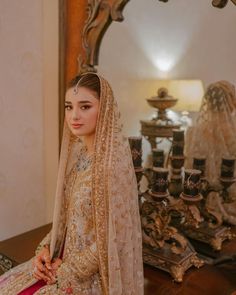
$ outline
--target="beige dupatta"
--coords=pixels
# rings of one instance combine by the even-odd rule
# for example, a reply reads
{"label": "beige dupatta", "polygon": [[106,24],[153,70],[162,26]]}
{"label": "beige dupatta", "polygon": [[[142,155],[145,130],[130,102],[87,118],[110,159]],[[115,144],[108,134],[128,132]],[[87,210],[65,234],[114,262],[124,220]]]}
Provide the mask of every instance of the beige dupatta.
{"label": "beige dupatta", "polygon": [[[96,238],[99,261],[99,271],[101,276],[104,295],[134,294],[135,295],[143,294],[143,279],[142,246],[140,219],[138,205],[138,198],[137,185],[130,151],[127,139],[122,136],[122,126],[119,121],[120,117],[117,104],[114,98],[113,93],[107,81],[103,78],[99,76],[100,82],[100,106],[96,130],[94,145],[95,152],[92,169],[92,192],[94,219],[96,234]],[[55,255],[61,247],[63,240],[64,225],[63,218],[65,214],[64,202],[64,187],[66,184],[66,177],[75,162],[79,156],[80,145],[78,140],[74,137],[65,123],[64,127],[57,184],[50,250],[51,256]]]}
{"label": "beige dupatta", "polygon": [[230,83],[226,81],[218,81],[220,82],[213,83],[209,85],[204,96],[198,118],[197,117],[196,124],[188,129],[186,136],[185,152],[186,158],[185,167],[191,167],[192,165],[193,157],[206,157],[206,175],[210,183],[219,183],[221,160],[223,156],[232,157],[236,157],[236,104],[235,87]]}

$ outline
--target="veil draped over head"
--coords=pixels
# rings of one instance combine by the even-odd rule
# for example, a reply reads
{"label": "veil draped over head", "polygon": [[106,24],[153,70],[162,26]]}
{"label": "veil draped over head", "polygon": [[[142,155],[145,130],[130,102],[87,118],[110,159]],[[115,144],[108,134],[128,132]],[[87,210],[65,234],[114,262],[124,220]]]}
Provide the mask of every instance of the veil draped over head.
{"label": "veil draped over head", "polygon": [[[100,104],[94,143],[94,156],[92,166],[92,189],[93,213],[96,235],[97,248],[99,259],[99,270],[102,280],[103,294],[108,295],[143,294],[143,274],[141,228],[138,204],[138,196],[137,185],[128,141],[122,134],[122,126],[120,122],[120,114],[110,86],[104,78],[98,76],[100,83]],[[73,135],[69,129],[65,121],[64,126],[57,184],[50,248],[51,257],[56,256],[62,247],[65,222],[64,193],[66,182],[66,178],[73,166],[80,156],[81,140]]]}
{"label": "veil draped over head", "polygon": [[222,157],[229,157],[236,158],[236,106],[235,87],[227,81],[220,81],[209,85],[204,96],[198,117],[195,124],[188,129],[186,136],[185,154],[186,158],[185,167],[192,167],[193,159],[195,157],[206,158],[206,176],[210,183],[219,183],[220,170]]}

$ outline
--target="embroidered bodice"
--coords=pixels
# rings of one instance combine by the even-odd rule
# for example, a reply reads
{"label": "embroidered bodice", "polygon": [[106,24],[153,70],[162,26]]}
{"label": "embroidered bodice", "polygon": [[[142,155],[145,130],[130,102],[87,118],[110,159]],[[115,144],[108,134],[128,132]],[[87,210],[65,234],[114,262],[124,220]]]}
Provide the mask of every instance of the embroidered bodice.
{"label": "embroidered bodice", "polygon": [[88,247],[92,246],[95,242],[95,234],[93,220],[92,202],[91,195],[91,157],[89,158],[82,158],[82,160],[74,166],[70,174],[65,197],[66,218],[66,236],[63,257],[65,261],[70,254],[72,249],[76,248],[82,251]]}
{"label": "embroidered bodice", "polygon": [[85,152],[80,155],[80,160],[75,164],[68,176],[65,194],[65,234],[63,255],[62,258],[63,262],[58,274],[59,280],[59,287],[64,290],[72,288],[73,292],[82,292],[85,294],[101,294],[101,286],[100,277],[98,269],[97,251],[93,215],[92,198],[91,194],[92,162],[92,156],[88,156]]}

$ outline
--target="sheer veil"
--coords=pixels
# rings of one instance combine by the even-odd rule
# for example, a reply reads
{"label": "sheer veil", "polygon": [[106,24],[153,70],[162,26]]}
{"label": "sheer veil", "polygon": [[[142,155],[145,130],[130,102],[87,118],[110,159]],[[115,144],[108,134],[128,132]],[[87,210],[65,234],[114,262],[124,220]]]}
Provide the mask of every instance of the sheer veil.
{"label": "sheer veil", "polygon": [[[137,185],[130,150],[127,139],[122,134],[122,126],[120,122],[120,114],[110,86],[104,78],[98,76],[100,80],[100,106],[96,130],[94,145],[95,152],[92,169],[92,192],[94,219],[96,234],[97,247],[99,258],[99,270],[101,275],[103,290],[103,294],[116,295],[134,294],[136,295],[143,294],[143,274],[141,229],[138,205],[138,198]],[[64,193],[67,177],[73,165],[80,156],[81,140],[74,137],[68,128],[65,122],[64,127],[59,166],[52,231],[51,236],[50,250],[51,256],[57,256],[62,246],[65,223]]]}
{"label": "sheer veil", "polygon": [[209,85],[204,96],[199,114],[195,125],[189,128],[186,135],[186,148],[185,152],[186,158],[186,167],[191,167],[192,165],[193,157],[206,157],[206,175],[210,183],[219,183],[221,161],[222,157],[236,157],[236,104],[235,89],[233,85],[226,81],[218,81],[220,82],[213,83]]}

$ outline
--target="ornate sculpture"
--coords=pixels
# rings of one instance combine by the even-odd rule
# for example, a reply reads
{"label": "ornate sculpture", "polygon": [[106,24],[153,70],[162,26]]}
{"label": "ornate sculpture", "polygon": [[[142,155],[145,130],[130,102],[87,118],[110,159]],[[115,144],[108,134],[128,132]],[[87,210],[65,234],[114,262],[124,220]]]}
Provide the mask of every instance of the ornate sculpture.
{"label": "ornate sculpture", "polygon": [[180,196],[184,203],[183,206],[181,203],[175,206],[176,210],[183,213],[184,218],[184,222],[182,221],[178,224],[175,225],[182,230],[186,236],[195,240],[205,243],[209,244],[213,249],[218,251],[222,249],[222,244],[225,240],[234,238],[232,232],[231,234],[230,228],[221,225],[222,223],[220,216],[213,211],[208,210],[207,206],[205,206],[205,203],[201,203],[202,199],[202,195],[200,193],[201,183],[200,179],[201,171],[199,170],[186,169],[185,172],[184,191]]}
{"label": "ornate sculpture", "polygon": [[[213,0],[212,3],[213,6],[219,8],[223,8],[228,4],[228,0]],[[232,3],[236,5],[236,0],[231,0]]]}
{"label": "ornate sculpture", "polygon": [[229,224],[236,225],[236,212],[235,214],[236,204],[235,197],[232,196],[232,191],[230,195],[228,190],[231,185],[236,182],[236,178],[234,174],[235,159],[229,158],[222,158],[221,169],[220,181],[222,186],[217,187],[208,194],[206,199],[206,203],[205,207],[212,213],[216,216],[217,215],[220,222],[222,223],[224,222]]}
{"label": "ornate sculpture", "polygon": [[[79,54],[78,59],[78,65],[79,67],[78,72],[82,73],[89,71],[96,71],[95,66],[98,65],[99,50],[102,39],[105,33],[112,21],[123,21],[123,17],[122,12],[125,6],[129,0],[88,0],[87,9],[88,13],[88,17],[83,28],[82,42],[86,57],[84,59],[82,54]],[[212,5],[215,7],[222,8],[226,6],[229,0],[212,0]],[[168,2],[168,0],[158,0],[164,2]],[[231,0],[235,4],[236,6],[236,0]]]}
{"label": "ornate sculpture", "polygon": [[179,234],[177,229],[169,225],[171,217],[168,213],[168,209],[165,202],[160,202],[160,203],[153,201],[149,200],[149,201],[146,200],[142,205],[141,211],[141,215],[143,239],[143,243],[149,246],[154,249],[164,249],[165,243],[169,243],[170,251],[175,254],[179,254],[183,252],[186,248],[187,244],[187,240],[180,234]]}
{"label": "ornate sculpture", "polygon": [[[228,4],[228,0],[212,0],[212,5],[215,7],[219,8],[223,8]],[[236,0],[231,0],[232,3],[236,5]],[[170,0],[159,0],[159,1],[163,2],[167,2]]]}
{"label": "ornate sculpture", "polygon": [[89,71],[96,71],[94,66],[98,65],[99,50],[102,39],[107,29],[112,21],[123,21],[122,10],[129,0],[115,0],[111,1],[103,0],[88,0],[87,10],[88,12],[88,17],[83,29],[82,39],[82,43],[84,48],[86,52],[86,57],[84,61],[81,54],[78,56],[78,60],[79,72],[81,73]]}
{"label": "ornate sculpture", "polygon": [[17,263],[8,257],[1,253],[0,254],[0,274],[5,273],[3,272],[9,271],[12,267],[17,265]]}
{"label": "ornate sculpture", "polygon": [[183,191],[182,180],[181,172],[184,165],[184,158],[185,160],[184,153],[184,131],[182,130],[178,130],[174,129],[173,132],[173,138],[172,147],[171,149],[172,153],[170,157],[171,163],[171,179],[169,187],[170,194],[175,197],[179,197],[180,193]]}
{"label": "ornate sculpture", "polygon": [[143,240],[143,256],[144,262],[151,265],[166,271],[170,273],[176,282],[180,282],[183,280],[183,276],[186,270],[192,266],[199,267],[203,265],[203,261],[196,256],[196,253],[187,240],[175,227],[171,225],[171,220],[172,216],[170,212],[172,209],[167,189],[168,183],[167,179],[168,175],[168,170],[163,168],[154,168],[153,176],[156,180],[152,182],[152,189],[142,195],[141,214],[142,234]]}
{"label": "ornate sculpture", "polygon": [[185,271],[192,266],[199,267],[203,265],[203,261],[198,258],[197,254],[184,236],[178,232],[177,228],[171,224],[172,214],[170,214],[172,210],[176,210],[178,206],[171,204],[172,199],[169,195],[168,188],[168,169],[160,167],[155,167],[148,173],[141,166],[142,161],[141,157],[142,153],[142,137],[130,137],[129,140],[134,167],[136,174],[138,189],[140,186],[140,182],[143,176],[145,176],[149,183],[149,189],[143,193],[139,189],[139,202],[141,217],[143,245],[143,256],[144,262],[161,269],[170,273],[176,282],[182,282]]}
{"label": "ornate sculpture", "polygon": [[168,139],[170,142],[173,135],[173,129],[177,129],[180,128],[180,124],[172,121],[167,115],[166,110],[172,107],[177,103],[178,99],[174,98],[168,94],[168,90],[162,87],[157,90],[157,96],[152,97],[146,99],[149,105],[157,110],[157,115],[153,119],[149,120],[140,120],[141,126],[141,134],[148,140],[150,144],[152,149],[156,149],[158,144],[162,142],[164,138]]}

